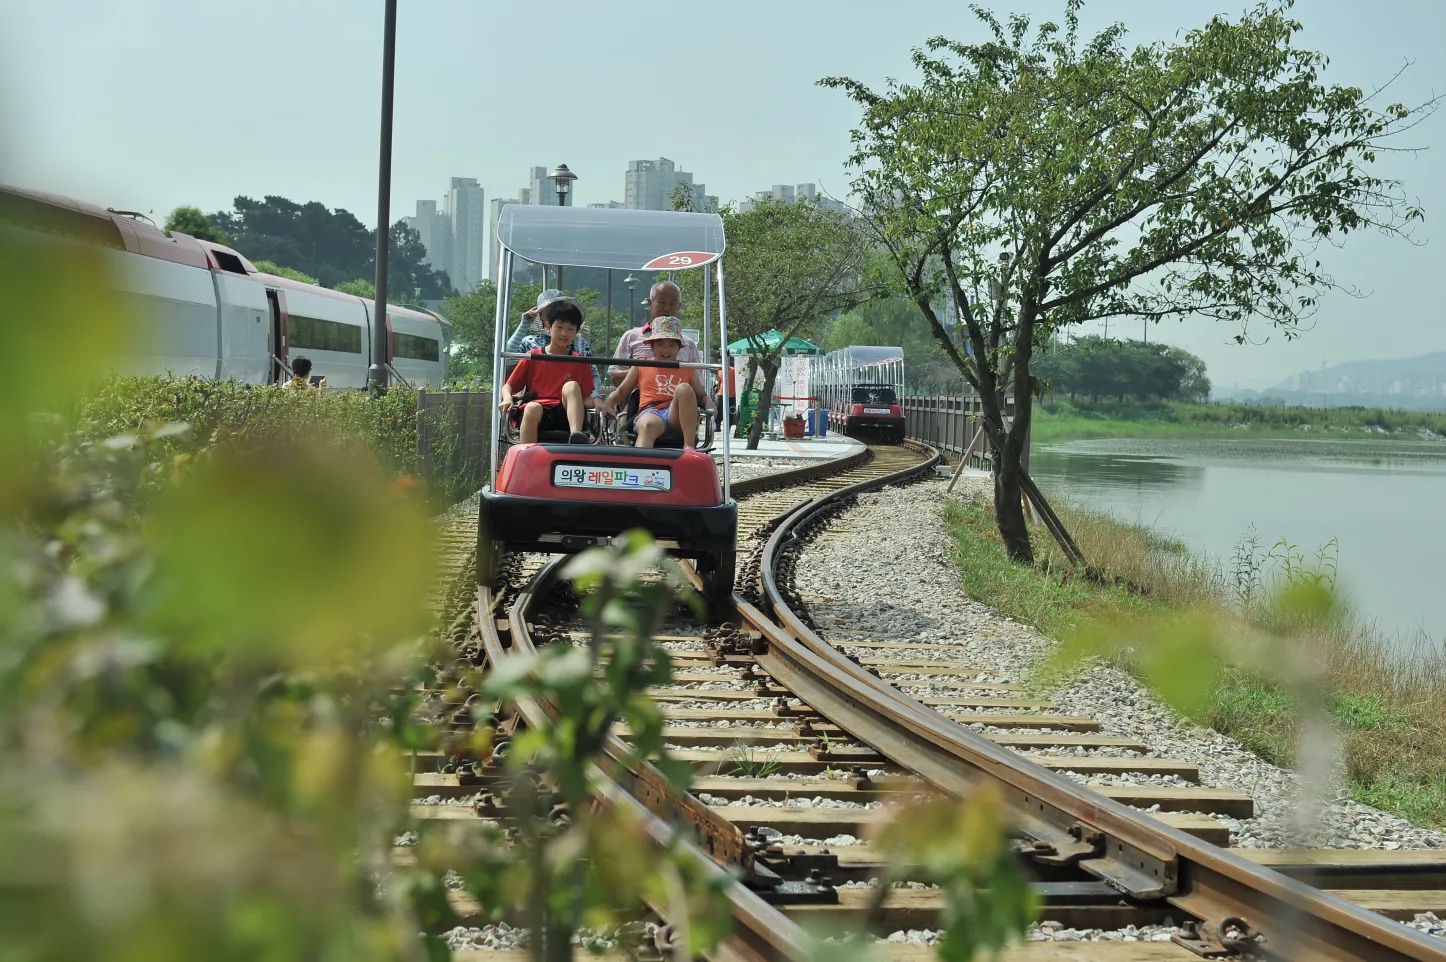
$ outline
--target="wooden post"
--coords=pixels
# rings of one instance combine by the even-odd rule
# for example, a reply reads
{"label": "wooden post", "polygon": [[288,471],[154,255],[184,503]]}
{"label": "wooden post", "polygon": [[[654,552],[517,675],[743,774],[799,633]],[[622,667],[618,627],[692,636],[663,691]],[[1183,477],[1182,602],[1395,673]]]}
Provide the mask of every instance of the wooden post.
{"label": "wooden post", "polygon": [[977,431],[962,455],[949,484],[946,489],[946,496],[951,493],[969,460],[973,453],[979,445],[984,436],[983,429]]}

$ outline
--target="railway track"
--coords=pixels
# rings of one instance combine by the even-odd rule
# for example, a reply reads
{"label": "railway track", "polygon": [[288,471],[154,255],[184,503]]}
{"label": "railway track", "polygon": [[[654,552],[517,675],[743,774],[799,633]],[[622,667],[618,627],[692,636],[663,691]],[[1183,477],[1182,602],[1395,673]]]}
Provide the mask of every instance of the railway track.
{"label": "railway track", "polygon": [[[1044,942],[1025,945],[1011,959],[1185,960],[1199,958],[1446,959],[1446,944],[1390,921],[1446,905],[1446,862],[1424,853],[1229,851],[1229,833],[1211,815],[1249,816],[1249,795],[1200,787],[1193,764],[1143,755],[1144,746],[1100,734],[1093,719],[1065,715],[1014,687],[984,681],[966,664],[942,660],[924,645],[848,640],[846,652],[822,639],[790,596],[789,580],[798,541],[827,531],[829,518],[853,496],[884,484],[906,482],[931,471],[934,453],[916,447],[872,449],[853,462],[821,465],[734,485],[740,501],[738,622],[731,626],[672,624],[661,638],[675,663],[673,685],[651,692],[662,707],[670,753],[695,771],[691,794],[680,797],[649,767],[625,767],[627,731],[610,742],[606,803],[632,811],[661,844],[678,824],[690,824],[699,838],[699,864],[727,863],[748,882],[730,887],[736,930],[718,958],[789,959],[802,957],[803,925],[857,926],[874,894],[866,881],[881,873],[880,855],[858,840],[888,801],[937,792],[963,797],[983,781],[994,784],[1008,801],[1047,919],[1073,929],[1179,924],[1172,942]],[[532,558],[511,570],[496,617],[455,619],[454,631],[494,665],[541,642],[586,644],[587,631],[555,601],[560,564]],[[938,890],[917,886],[891,891],[875,921],[883,931],[938,931],[941,906]],[[1056,774],[1061,772],[1171,775],[1175,785],[1089,788]],[[447,775],[418,774],[417,793],[469,796],[476,790]],[[550,706],[531,702],[515,706],[525,725],[548,725]],[[890,958],[928,958],[930,946],[915,941],[886,947]],[[934,692],[914,698],[899,690],[922,680],[934,683]],[[459,816],[430,805],[426,817]],[[466,542],[462,523],[453,544]]]}

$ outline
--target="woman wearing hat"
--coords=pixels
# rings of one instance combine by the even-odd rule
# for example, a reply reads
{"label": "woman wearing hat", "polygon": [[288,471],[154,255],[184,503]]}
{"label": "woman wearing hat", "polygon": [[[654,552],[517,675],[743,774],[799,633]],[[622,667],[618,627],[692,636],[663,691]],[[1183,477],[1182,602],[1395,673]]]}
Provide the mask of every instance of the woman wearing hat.
{"label": "woman wearing hat", "polygon": [[[563,304],[575,306],[581,316],[582,308],[579,302],[557,289],[545,289],[539,294],[535,307],[524,312],[518,326],[506,343],[505,350],[510,353],[529,353],[535,350],[546,350],[551,342],[551,335],[545,326],[553,311]],[[583,356],[587,356],[591,353],[589,340],[580,332],[572,341],[570,349]],[[595,395],[601,395],[602,371],[594,368],[595,383],[598,387]],[[530,326],[534,332],[523,335]]]}
{"label": "woman wearing hat", "polygon": [[[598,406],[607,413],[612,413],[616,404],[637,386],[640,394],[638,414],[635,423],[637,447],[651,447],[669,428],[681,435],[684,448],[693,448],[697,432],[699,398],[705,399],[707,410],[713,411],[713,404],[696,369],[670,368],[639,365],[630,368],[624,379]],[[683,334],[677,317],[659,317],[652,319],[643,337],[654,358],[661,361],[675,361],[683,345]]]}
{"label": "woman wearing hat", "polygon": [[[565,302],[578,303],[558,289],[546,289],[539,294],[534,308],[524,312],[516,329],[506,343],[505,350],[510,353],[525,353],[546,348],[550,342],[550,335],[541,329],[547,314],[554,305]],[[572,343],[571,349],[584,356],[590,355],[590,344],[583,335],[579,334]],[[534,333],[525,333],[530,330]]]}

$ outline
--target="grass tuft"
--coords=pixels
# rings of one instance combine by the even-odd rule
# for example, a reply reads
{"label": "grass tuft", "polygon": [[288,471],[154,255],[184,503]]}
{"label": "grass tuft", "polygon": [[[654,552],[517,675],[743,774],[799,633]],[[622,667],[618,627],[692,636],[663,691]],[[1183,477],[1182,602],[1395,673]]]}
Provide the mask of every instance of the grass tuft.
{"label": "grass tuft", "polygon": [[1103,400],[1092,404],[1055,398],[1037,406],[1032,424],[1032,439],[1037,443],[1076,438],[1107,437],[1299,437],[1303,435],[1401,437],[1441,436],[1446,433],[1446,412],[1414,411],[1357,407],[1322,408],[1216,403],[1205,404],[1170,401],[1147,402]]}

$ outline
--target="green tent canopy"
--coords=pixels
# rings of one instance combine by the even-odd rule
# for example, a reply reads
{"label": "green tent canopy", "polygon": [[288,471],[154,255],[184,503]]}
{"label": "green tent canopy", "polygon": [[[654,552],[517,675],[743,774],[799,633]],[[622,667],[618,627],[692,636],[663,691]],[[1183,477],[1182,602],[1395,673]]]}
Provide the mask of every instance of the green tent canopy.
{"label": "green tent canopy", "polygon": [[[825,353],[824,349],[800,337],[794,336],[788,338],[781,353],[785,355],[821,355]],[[742,338],[728,345],[728,353],[736,355],[749,355],[755,352],[756,348],[749,338]],[[752,340],[760,341],[766,349],[775,349],[784,336],[778,330],[771,330]]]}

